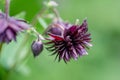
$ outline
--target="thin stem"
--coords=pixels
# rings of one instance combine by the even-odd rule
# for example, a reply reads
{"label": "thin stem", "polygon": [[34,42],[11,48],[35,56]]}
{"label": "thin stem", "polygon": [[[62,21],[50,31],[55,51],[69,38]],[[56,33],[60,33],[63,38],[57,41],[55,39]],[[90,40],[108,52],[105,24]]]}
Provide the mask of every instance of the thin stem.
{"label": "thin stem", "polygon": [[[27,34],[26,34],[24,39],[20,45],[16,52],[16,57],[20,56],[17,54],[20,54],[22,51],[23,48],[24,50],[25,46],[23,45],[27,45],[27,43],[29,39],[30,36]],[[16,60],[16,61],[12,67],[11,70],[13,70],[18,64],[18,62],[22,62],[23,60],[20,61]],[[28,54],[25,55],[28,56]]]}
{"label": "thin stem", "polygon": [[4,77],[4,80],[8,80],[10,75],[10,72],[12,71],[6,71],[6,73]]}
{"label": "thin stem", "polygon": [[[33,26],[36,25],[38,17],[41,17],[43,14],[47,9],[45,6],[43,9],[38,12],[32,20],[31,23]],[[38,39],[43,40],[45,40],[43,36],[37,32],[35,28],[33,27],[29,29],[34,32],[38,37]]]}
{"label": "thin stem", "polygon": [[76,25],[80,24],[79,23],[79,19],[76,19],[75,24]]}
{"label": "thin stem", "polygon": [[3,43],[0,43],[0,57],[1,55],[1,54]]}
{"label": "thin stem", "polygon": [[43,40],[45,40],[43,36],[37,32],[35,28],[31,28],[30,30],[34,32],[38,37],[38,39]]}
{"label": "thin stem", "polygon": [[6,18],[7,20],[9,16],[9,10],[10,4],[10,0],[6,0],[5,6],[5,10]]}
{"label": "thin stem", "polygon": [[60,20],[61,19],[59,13],[56,8],[51,8],[51,9],[55,15],[58,20]]}
{"label": "thin stem", "polygon": [[38,12],[33,19],[31,23],[33,25],[35,25],[37,22],[38,17],[41,17],[43,13],[48,9],[44,8]]}

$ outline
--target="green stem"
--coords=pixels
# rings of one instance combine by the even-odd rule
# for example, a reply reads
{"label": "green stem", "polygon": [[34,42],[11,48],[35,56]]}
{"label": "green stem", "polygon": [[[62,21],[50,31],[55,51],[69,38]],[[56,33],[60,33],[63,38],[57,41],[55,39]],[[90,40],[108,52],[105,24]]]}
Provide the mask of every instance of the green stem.
{"label": "green stem", "polygon": [[[16,52],[16,54],[19,54],[15,56],[18,57],[16,56],[20,56],[19,55],[22,51],[23,47],[24,49],[26,44],[27,44],[29,37],[29,36],[30,35],[26,34],[24,39],[19,47]],[[18,62],[17,64],[18,60],[17,59],[15,63],[11,69],[12,69],[17,66]],[[21,62],[20,60],[19,62]]]}
{"label": "green stem", "polygon": [[7,71],[5,75],[3,80],[8,80],[10,75],[10,71]]}
{"label": "green stem", "polygon": [[33,25],[35,25],[37,22],[38,17],[41,17],[43,13],[48,9],[46,8],[44,8],[38,12],[33,19],[31,23]]}
{"label": "green stem", "polygon": [[12,71],[6,70],[1,64],[0,66],[0,80],[8,80],[9,79],[10,73]]}
{"label": "green stem", "polygon": [[3,43],[0,43],[0,56],[1,54]]}
{"label": "green stem", "polygon": [[51,8],[51,9],[55,15],[57,19],[57,20],[61,20],[61,18],[59,14],[59,13],[56,8]]}
{"label": "green stem", "polygon": [[6,19],[8,19],[9,15],[9,10],[10,4],[10,0],[6,0],[5,5],[5,9]]}
{"label": "green stem", "polygon": [[43,36],[39,33],[38,33],[34,27],[30,29],[32,30],[30,31],[32,31],[37,35],[38,39],[43,40],[45,40]]}

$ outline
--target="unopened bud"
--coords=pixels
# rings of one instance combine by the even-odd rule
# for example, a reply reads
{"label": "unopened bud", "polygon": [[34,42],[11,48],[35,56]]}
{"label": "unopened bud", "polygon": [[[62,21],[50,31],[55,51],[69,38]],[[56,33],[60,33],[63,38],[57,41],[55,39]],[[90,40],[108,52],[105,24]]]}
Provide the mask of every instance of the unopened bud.
{"label": "unopened bud", "polygon": [[57,27],[53,27],[48,31],[51,33],[57,35],[61,35],[61,30]]}
{"label": "unopened bud", "polygon": [[36,40],[38,41],[33,41],[32,45],[31,46],[31,47],[34,57],[38,56],[42,51],[43,49],[43,45],[41,41],[39,40],[40,41]]}

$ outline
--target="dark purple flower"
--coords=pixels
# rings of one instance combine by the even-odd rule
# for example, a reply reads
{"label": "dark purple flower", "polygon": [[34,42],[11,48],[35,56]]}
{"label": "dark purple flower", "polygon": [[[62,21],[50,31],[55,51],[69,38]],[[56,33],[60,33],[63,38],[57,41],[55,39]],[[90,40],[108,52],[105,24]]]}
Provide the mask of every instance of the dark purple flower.
{"label": "dark purple flower", "polygon": [[47,48],[49,51],[53,51],[52,55],[55,55],[56,53],[56,57],[55,60],[57,57],[59,62],[62,58],[65,62],[70,61],[71,58],[75,59],[76,60],[77,60],[79,56],[87,55],[88,54],[86,50],[87,47],[88,49],[88,46],[93,46],[89,43],[91,42],[90,34],[86,32],[88,31],[87,22],[85,19],[84,22],[80,25],[73,25],[69,26],[67,25],[65,26],[63,31],[61,31],[62,35],[58,35],[51,33],[49,33],[50,38],[47,40],[50,41],[45,44],[50,46]]}
{"label": "dark purple flower", "polygon": [[17,41],[16,40],[16,37],[17,33],[21,31],[26,30],[30,27],[29,26],[24,20],[15,19],[14,17],[7,17],[6,19],[6,15],[4,13],[0,13],[0,43],[3,42],[9,43],[10,42],[13,40]]}

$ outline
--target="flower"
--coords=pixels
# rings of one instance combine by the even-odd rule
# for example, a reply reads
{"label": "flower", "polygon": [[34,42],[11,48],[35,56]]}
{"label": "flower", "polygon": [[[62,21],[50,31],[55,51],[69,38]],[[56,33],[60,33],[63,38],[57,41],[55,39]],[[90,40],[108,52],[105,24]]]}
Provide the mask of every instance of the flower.
{"label": "flower", "polygon": [[16,41],[16,37],[18,33],[19,32],[25,30],[27,30],[29,27],[29,25],[23,20],[16,19],[13,17],[8,16],[6,19],[6,15],[4,13],[0,13],[0,43],[4,42],[8,43],[12,41],[13,40],[14,40]]}
{"label": "flower", "polygon": [[43,49],[43,45],[41,40],[36,40],[35,42],[34,40],[31,46],[31,47],[34,57],[38,56],[42,51]]}
{"label": "flower", "polygon": [[[60,26],[64,28],[64,30],[61,30],[62,35],[57,35],[52,33],[48,33],[48,35],[51,37],[47,39],[49,41],[45,44],[49,46],[47,48],[48,50],[53,52],[52,55],[56,55],[56,58],[54,59],[58,58],[58,61],[61,61],[63,58],[64,62],[70,61],[71,57],[72,58],[75,60],[77,60],[79,56],[87,55],[88,54],[86,50],[89,46],[93,46],[89,43],[91,42],[90,33],[88,33],[87,21],[85,19],[81,25],[64,25],[64,26],[59,24]],[[66,23],[61,23],[64,24]]]}

